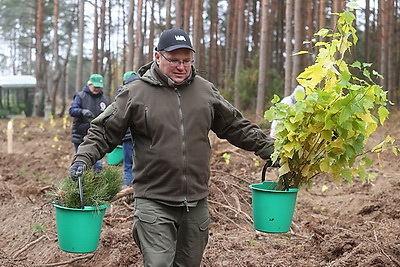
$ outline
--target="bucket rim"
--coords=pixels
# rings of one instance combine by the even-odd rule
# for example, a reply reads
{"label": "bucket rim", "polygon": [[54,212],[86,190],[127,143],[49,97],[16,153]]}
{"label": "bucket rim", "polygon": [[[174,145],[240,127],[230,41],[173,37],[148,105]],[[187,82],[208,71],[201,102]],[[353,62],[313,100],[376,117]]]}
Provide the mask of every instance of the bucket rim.
{"label": "bucket rim", "polygon": [[52,203],[54,207],[67,210],[80,211],[92,211],[101,210],[105,209],[110,206],[110,203],[97,206],[84,206],[84,209],[78,208],[72,208],[59,205],[55,203]]}
{"label": "bucket rim", "polygon": [[265,182],[253,184],[250,184],[249,186],[252,190],[265,192],[278,193],[296,193],[298,192],[298,188],[289,188],[289,191],[276,190],[274,189],[261,188],[255,187],[268,183],[275,183],[277,182],[269,181],[265,181]]}

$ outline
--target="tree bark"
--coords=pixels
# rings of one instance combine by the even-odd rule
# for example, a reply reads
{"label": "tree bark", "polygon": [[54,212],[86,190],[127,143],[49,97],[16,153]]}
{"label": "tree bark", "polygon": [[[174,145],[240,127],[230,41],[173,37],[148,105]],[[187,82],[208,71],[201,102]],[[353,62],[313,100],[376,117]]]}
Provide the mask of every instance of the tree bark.
{"label": "tree bark", "polygon": [[54,36],[53,43],[53,70],[52,81],[49,92],[51,104],[51,114],[55,115],[56,113],[56,98],[57,94],[62,73],[61,71],[59,59],[59,44],[58,31],[59,9],[59,0],[54,0],[54,5],[53,14],[54,18],[53,27]]}
{"label": "tree bark", "polygon": [[171,20],[171,0],[166,0],[166,8],[165,6],[166,12],[166,24],[165,22],[166,29],[170,29],[172,27]]}
{"label": "tree bark", "polygon": [[268,36],[267,38],[268,33],[267,31],[268,27],[267,23],[268,19],[268,13],[269,5],[268,0],[261,0],[261,26],[260,49],[259,72],[257,92],[256,116],[256,121],[260,121],[263,117],[263,113],[265,93],[266,82],[267,68],[267,63],[265,59],[267,56],[266,54],[268,50],[268,43],[267,45]]}
{"label": "tree bark", "polygon": [[240,72],[243,61],[243,54],[245,45],[244,24],[244,10],[245,6],[244,1],[238,1],[237,12],[237,17],[236,15],[237,23],[237,45],[235,65],[234,78],[234,106],[240,109],[241,103],[240,98],[240,94],[241,92],[239,86],[239,82]]}
{"label": "tree bark", "polygon": [[46,90],[45,85],[45,64],[44,49],[42,40],[43,34],[43,26],[44,4],[44,0],[37,0],[37,11],[35,32],[36,48],[36,65],[35,69],[36,79],[36,84],[34,101],[33,112],[32,117],[40,117],[43,113],[43,96]]}
{"label": "tree bark", "polygon": [[128,49],[128,50],[126,62],[126,66],[124,72],[129,71],[134,68],[133,67],[134,49],[135,51],[134,42],[134,16],[135,0],[131,0],[129,1],[128,14],[127,31]]}
{"label": "tree bark", "polygon": [[150,18],[149,40],[148,38],[149,52],[147,58],[147,62],[150,62],[153,58],[154,44],[155,26],[154,19],[155,15],[154,14],[155,4],[155,0],[151,0],[151,6],[150,13],[151,11],[150,17],[152,18],[151,20]]}
{"label": "tree bark", "polygon": [[99,32],[98,34],[99,29],[98,24],[98,9],[97,0],[95,0],[94,3],[94,14],[93,16],[94,20],[93,27],[94,25],[93,34],[93,43],[92,50],[91,69],[91,73],[99,73],[98,66],[98,38]]}
{"label": "tree bark", "polygon": [[180,0],[175,0],[175,17],[176,23],[175,27],[178,28],[183,29],[184,24],[183,13],[183,2]]}
{"label": "tree bark", "polygon": [[101,29],[100,38],[100,50],[98,54],[98,64],[100,64],[98,67],[98,72],[100,72],[104,77],[105,73],[105,68],[103,64],[104,59],[105,55],[105,48],[106,32],[106,28],[105,24],[106,24],[105,20],[106,8],[106,0],[102,0],[101,10],[100,17],[100,31]]}
{"label": "tree bark", "polygon": [[286,24],[286,31],[285,40],[286,38],[285,47],[285,52],[286,56],[285,61],[285,80],[284,95],[290,95],[292,86],[291,87],[292,81],[292,75],[293,71],[292,69],[293,55],[292,57],[293,51],[292,40],[293,36],[292,32],[293,32],[292,20],[293,14],[293,0],[286,0],[286,14],[285,18]]}
{"label": "tree bark", "polygon": [[204,55],[202,52],[201,42],[202,38],[203,27],[202,10],[203,0],[196,0],[194,1],[193,24],[193,31],[192,44],[197,52],[194,54],[196,67],[199,69],[204,70]]}
{"label": "tree bark", "polygon": [[[187,32],[189,32],[190,31],[190,27],[191,15],[193,8],[193,2],[196,2],[194,1],[186,1],[188,0],[184,1],[184,5],[183,10],[184,14],[183,25],[183,30]],[[203,10],[201,6],[200,9],[201,9],[200,13]]]}
{"label": "tree bark", "polygon": [[[326,0],[320,0],[319,12],[318,25],[318,30],[326,27]],[[323,38],[321,37],[319,37],[319,41],[323,41]]]}
{"label": "tree bark", "polygon": [[[294,52],[297,53],[303,49],[303,41],[305,34],[305,30],[303,16],[304,0],[294,0],[295,5],[294,8]],[[301,73],[303,66],[303,61],[304,55],[297,55],[293,57],[292,81],[291,84],[291,91],[297,84],[296,77]]]}
{"label": "tree bark", "polygon": [[[377,27],[380,28],[380,38],[380,71],[379,71],[382,76],[385,77],[387,76],[387,63],[388,57],[387,53],[388,47],[388,41],[389,29],[388,24],[389,18],[388,1],[380,1],[379,4],[380,5],[379,9],[380,25]],[[387,79],[381,79],[379,83],[383,86],[381,87],[388,89],[388,86]]]}
{"label": "tree bark", "polygon": [[134,64],[133,69],[136,69],[140,67],[142,63],[143,48],[143,44],[142,23],[142,16],[143,4],[143,0],[138,0],[137,2],[136,31],[135,38],[136,36],[136,44],[135,49]]}
{"label": "tree bark", "polygon": [[219,64],[220,60],[218,50],[218,0],[210,0],[210,8],[209,12],[210,16],[210,55],[209,59],[208,78],[212,83],[217,84],[218,84],[218,77],[221,75],[218,75],[220,68],[219,69]]}
{"label": "tree bark", "polygon": [[76,76],[75,91],[78,92],[81,90],[82,84],[82,78],[83,58],[83,52],[84,32],[84,4],[85,0],[79,0],[78,14],[78,45],[77,43],[78,49],[77,61],[76,70]]}
{"label": "tree bark", "polygon": [[365,14],[365,45],[364,43],[365,56],[366,62],[369,62],[370,60],[370,44],[371,46],[370,39],[370,0],[365,0],[366,4],[365,5],[366,9]]}

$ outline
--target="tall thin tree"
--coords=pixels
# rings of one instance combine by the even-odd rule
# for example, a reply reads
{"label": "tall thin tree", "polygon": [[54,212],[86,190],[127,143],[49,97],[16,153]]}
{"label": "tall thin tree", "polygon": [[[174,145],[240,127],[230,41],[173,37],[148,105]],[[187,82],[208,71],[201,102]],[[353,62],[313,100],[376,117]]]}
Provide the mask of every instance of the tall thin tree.
{"label": "tall thin tree", "polygon": [[[294,0],[294,52],[300,52],[303,48],[303,43],[305,34],[305,30],[303,16],[304,5],[302,4],[303,0]],[[301,71],[304,66],[303,63],[304,55],[300,55],[293,57],[292,80],[291,84],[291,88],[294,88],[297,84],[296,78]]]}
{"label": "tall thin tree", "polygon": [[36,55],[36,68],[35,66],[36,82],[35,95],[34,99],[33,114],[31,114],[35,117],[40,117],[43,113],[43,96],[46,90],[45,85],[45,65],[44,48],[42,40],[43,36],[43,26],[44,4],[44,0],[38,0],[37,3],[36,28],[35,26]]}
{"label": "tall thin tree", "polygon": [[125,71],[129,71],[133,69],[133,65],[134,51],[135,47],[134,46],[134,18],[135,0],[130,0],[129,3],[128,9],[127,30],[127,39],[128,43],[127,48],[127,54]]}
{"label": "tall thin tree", "polygon": [[236,15],[237,23],[237,37],[236,58],[234,76],[234,105],[239,108],[240,108],[241,103],[240,98],[240,93],[239,82],[240,72],[243,61],[243,54],[245,45],[244,24],[244,18],[245,2],[243,1],[238,1],[237,4],[238,4],[237,9],[237,17]]}
{"label": "tall thin tree", "polygon": [[100,10],[100,46],[98,58],[99,65],[98,68],[98,72],[102,74],[103,75],[105,75],[105,67],[103,63],[105,55],[105,49],[106,29],[105,23],[106,19],[106,0],[102,0],[102,2]]}
{"label": "tall thin tree", "polygon": [[94,0],[94,12],[93,19],[94,17],[93,28],[93,36],[92,41],[93,39],[92,49],[91,68],[91,73],[99,73],[98,62],[98,38],[99,34],[98,17],[98,1],[96,0]]}
{"label": "tall thin tree", "polygon": [[150,17],[153,19],[150,19],[150,25],[148,42],[149,52],[147,58],[147,62],[150,62],[153,58],[154,43],[155,25],[155,21],[154,19],[155,15],[154,11],[155,7],[155,0],[151,0]]}
{"label": "tall thin tree", "polygon": [[142,21],[143,1],[144,0],[138,0],[137,3],[137,10],[136,31],[136,36],[135,34],[136,40],[135,53],[134,60],[134,64],[133,68],[135,69],[139,68],[143,61],[142,59],[143,51],[143,42]]}
{"label": "tall thin tree", "polygon": [[266,86],[267,70],[267,63],[264,59],[266,55],[268,49],[267,38],[268,33],[267,31],[268,27],[267,22],[268,18],[269,0],[261,0],[261,26],[260,49],[260,58],[259,62],[257,94],[256,115],[256,120],[258,121],[262,119],[262,114],[264,107],[265,90]]}
{"label": "tall thin tree", "polygon": [[77,63],[76,68],[76,77],[75,90],[76,92],[80,91],[82,84],[82,79],[83,59],[83,52],[84,32],[84,6],[85,0],[79,0],[78,13],[78,42],[77,46],[78,48]]}
{"label": "tall thin tree", "polygon": [[286,53],[285,62],[285,77],[284,94],[286,95],[290,95],[292,86],[291,87],[292,81],[292,62],[293,44],[292,46],[293,30],[292,22],[293,14],[293,0],[286,0],[286,10],[285,23],[286,29],[285,40],[286,38],[285,47],[285,55]]}
{"label": "tall thin tree", "polygon": [[54,116],[56,113],[56,98],[59,86],[62,73],[60,64],[59,59],[59,40],[58,36],[59,6],[59,0],[54,0],[53,17],[53,44],[53,52],[52,69],[51,73],[53,73],[52,78],[52,82],[50,83],[50,87],[48,87],[48,94],[50,97],[51,108],[51,112]]}

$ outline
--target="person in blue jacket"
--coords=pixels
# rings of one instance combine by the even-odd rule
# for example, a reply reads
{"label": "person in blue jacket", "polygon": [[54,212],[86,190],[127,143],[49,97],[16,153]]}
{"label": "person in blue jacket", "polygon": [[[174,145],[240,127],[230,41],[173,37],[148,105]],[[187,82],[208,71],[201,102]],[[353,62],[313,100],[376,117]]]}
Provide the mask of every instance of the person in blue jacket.
{"label": "person in blue jacket", "polygon": [[[129,128],[122,140],[123,158],[124,179],[123,184],[125,186],[130,186],[134,178],[133,175],[132,171],[134,164],[133,160],[134,152],[134,142],[131,133]],[[136,72],[132,71],[129,71],[123,74],[123,86],[129,84],[129,83],[139,79],[139,78]],[[122,91],[123,87],[119,87],[116,93],[120,93]]]}
{"label": "person in blue jacket", "polygon": [[[108,101],[106,99],[103,95],[103,87],[104,87],[102,75],[98,74],[92,74],[89,79],[89,80],[82,90],[74,95],[73,101],[70,107],[69,112],[70,116],[74,117],[73,121],[71,142],[74,144],[74,150],[76,154],[79,144],[83,143],[83,138],[85,137],[90,126],[90,122],[101,113],[105,110],[108,105]],[[102,170],[102,161],[100,158],[93,166],[94,171],[99,172]]]}

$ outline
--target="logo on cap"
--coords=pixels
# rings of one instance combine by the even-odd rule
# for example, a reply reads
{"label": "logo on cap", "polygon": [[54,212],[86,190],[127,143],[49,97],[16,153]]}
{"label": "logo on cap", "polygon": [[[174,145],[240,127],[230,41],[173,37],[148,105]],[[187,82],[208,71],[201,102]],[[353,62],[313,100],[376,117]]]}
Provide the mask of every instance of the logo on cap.
{"label": "logo on cap", "polygon": [[175,40],[180,41],[185,41],[186,43],[186,38],[184,36],[180,35],[175,35]]}

